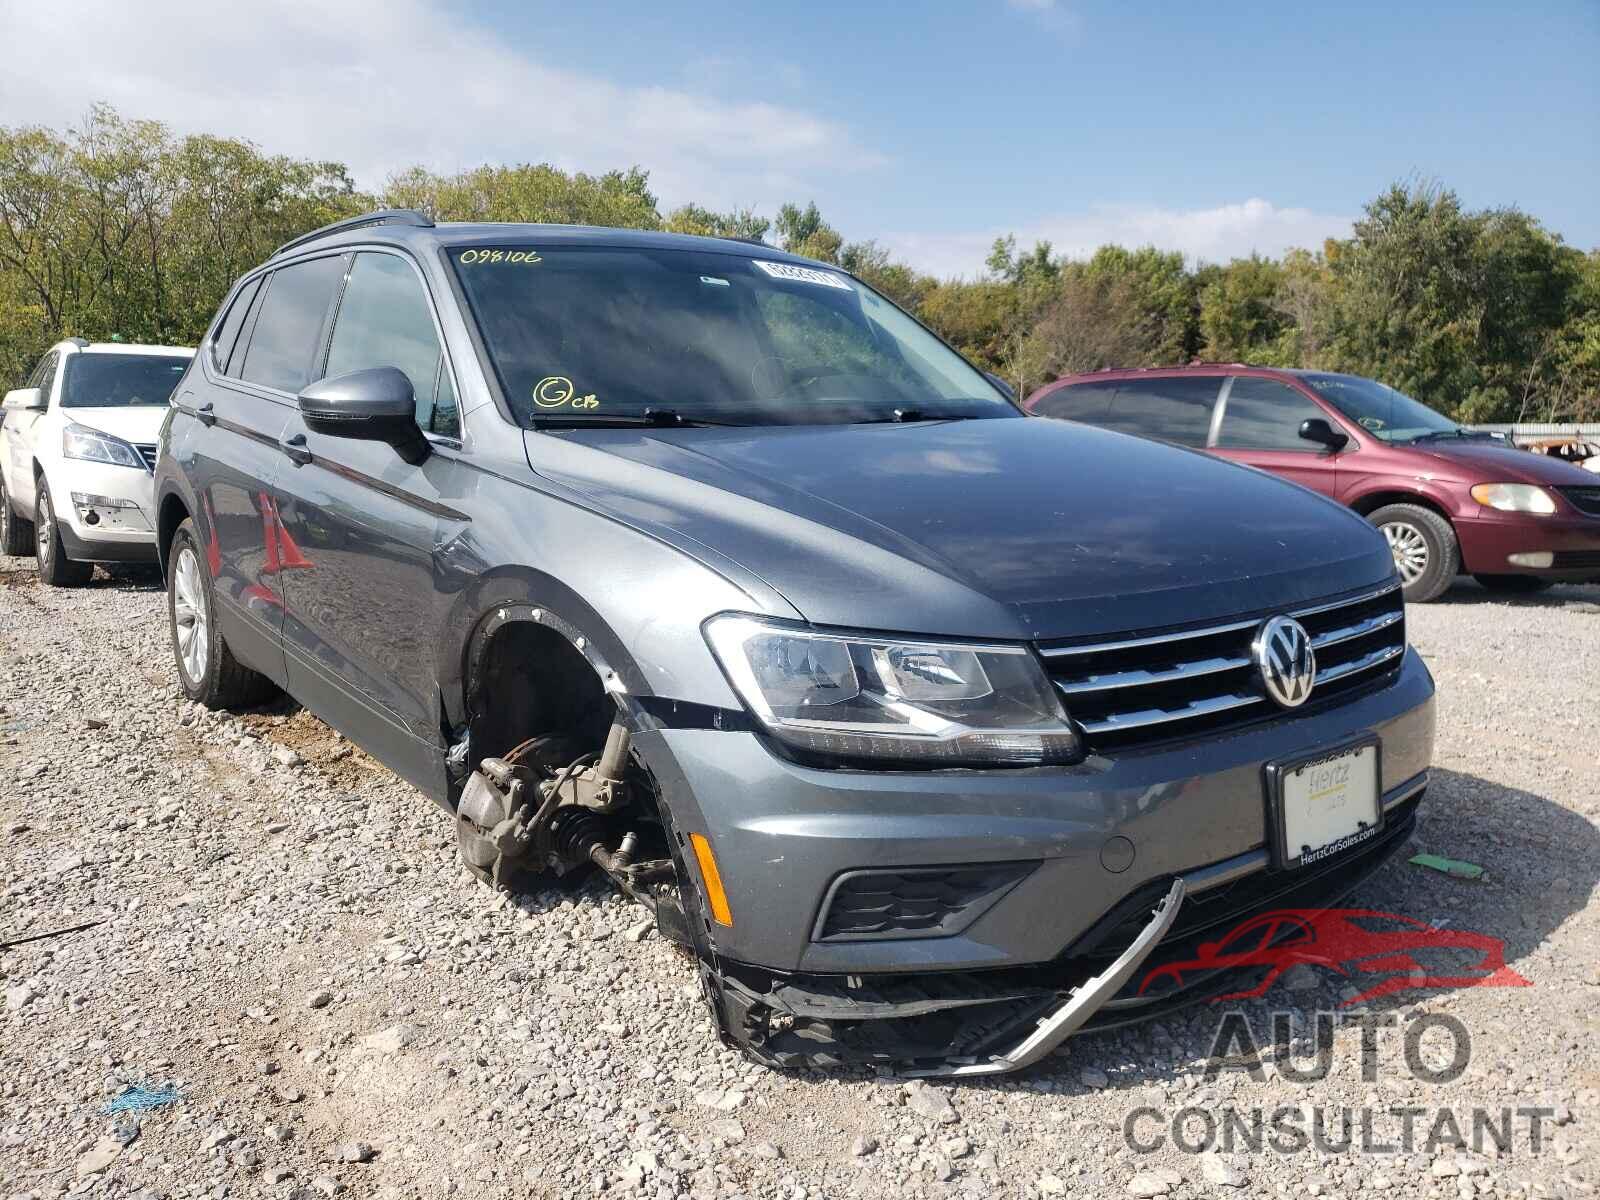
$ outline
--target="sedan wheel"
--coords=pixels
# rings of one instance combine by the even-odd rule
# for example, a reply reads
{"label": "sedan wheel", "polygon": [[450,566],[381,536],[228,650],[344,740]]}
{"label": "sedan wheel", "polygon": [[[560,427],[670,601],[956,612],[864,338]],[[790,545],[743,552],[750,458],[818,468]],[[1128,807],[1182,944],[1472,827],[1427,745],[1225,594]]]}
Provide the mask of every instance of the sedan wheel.
{"label": "sedan wheel", "polygon": [[51,562],[55,531],[53,514],[51,511],[48,493],[43,493],[39,499],[36,515],[36,557],[42,569],[47,569]]}
{"label": "sedan wheel", "polygon": [[4,485],[4,480],[0,477],[0,554],[11,556],[26,556],[34,553],[35,545],[28,522],[17,516],[12,506]]}
{"label": "sedan wheel", "polygon": [[178,655],[184,673],[191,684],[198,685],[204,680],[208,657],[210,640],[205,598],[197,555],[189,545],[180,548],[174,570],[172,604]]}
{"label": "sedan wheel", "polygon": [[47,483],[42,478],[38,485],[35,522],[35,544],[38,573],[41,582],[51,587],[76,587],[89,582],[93,574],[93,563],[78,561],[68,558],[60,534],[60,522],[54,511],[53,499]]}
{"label": "sedan wheel", "polygon": [[1405,585],[1413,584],[1426,573],[1429,563],[1429,550],[1427,540],[1420,529],[1404,521],[1391,521],[1379,527],[1389,543],[1396,569]]}

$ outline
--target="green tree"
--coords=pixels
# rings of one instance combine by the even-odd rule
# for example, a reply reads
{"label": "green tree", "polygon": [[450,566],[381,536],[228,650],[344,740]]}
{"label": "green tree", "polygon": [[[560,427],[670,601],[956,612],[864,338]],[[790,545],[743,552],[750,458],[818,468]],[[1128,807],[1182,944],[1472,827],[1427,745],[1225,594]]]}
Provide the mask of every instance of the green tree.
{"label": "green tree", "polygon": [[662,223],[655,196],[649,190],[647,172],[637,166],[596,175],[565,172],[549,164],[485,165],[451,175],[437,175],[419,166],[392,176],[382,198],[386,206],[418,209],[441,221],[510,221],[657,229]]}
{"label": "green tree", "polygon": [[843,246],[843,237],[823,220],[814,200],[803,209],[792,203],[782,205],[773,224],[781,246],[785,251],[831,263],[837,263]]}
{"label": "green tree", "polygon": [[189,344],[199,340],[232,279],[294,235],[372,204],[357,194],[342,166],[264,156],[248,143],[203,136],[177,139],[159,122],[125,120],[107,105],[94,106],[79,125],[59,133],[37,127],[0,130],[0,362],[13,379],[53,340],[66,335]]}
{"label": "green tree", "polygon": [[1396,185],[1369,204],[1351,239],[1331,244],[1328,259],[1333,281],[1328,356],[1340,368],[1378,377],[1466,421],[1512,420],[1543,386],[1580,271],[1572,252],[1525,214],[1512,210],[1465,211],[1455,193],[1430,184]]}
{"label": "green tree", "polygon": [[771,221],[758,216],[748,209],[738,209],[725,213],[715,212],[692,202],[679,207],[668,215],[663,227],[665,231],[711,237],[734,238],[749,241],[763,241],[771,228]]}
{"label": "green tree", "polygon": [[1279,263],[1253,254],[1209,271],[1210,278],[1200,286],[1199,330],[1207,359],[1226,361],[1246,361],[1276,364],[1283,362],[1283,340],[1291,320],[1279,303],[1285,284],[1285,268]]}

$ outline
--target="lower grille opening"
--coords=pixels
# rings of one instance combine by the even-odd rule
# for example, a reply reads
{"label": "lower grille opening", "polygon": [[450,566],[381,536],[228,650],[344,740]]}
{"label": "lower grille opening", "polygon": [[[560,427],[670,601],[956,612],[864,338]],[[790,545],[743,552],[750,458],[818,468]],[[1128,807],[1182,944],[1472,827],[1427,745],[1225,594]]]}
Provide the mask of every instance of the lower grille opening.
{"label": "lower grille opening", "polygon": [[840,876],[829,891],[814,938],[818,941],[837,941],[950,936],[971,924],[1038,864],[1027,862],[963,866],[850,871]]}

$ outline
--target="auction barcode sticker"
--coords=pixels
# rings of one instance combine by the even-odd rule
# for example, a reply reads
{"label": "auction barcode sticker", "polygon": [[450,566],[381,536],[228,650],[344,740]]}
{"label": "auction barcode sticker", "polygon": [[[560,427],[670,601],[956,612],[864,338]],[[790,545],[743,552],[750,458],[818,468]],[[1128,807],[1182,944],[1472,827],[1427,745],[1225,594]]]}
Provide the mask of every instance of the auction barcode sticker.
{"label": "auction barcode sticker", "polygon": [[830,272],[791,264],[757,260],[753,260],[753,265],[774,278],[822,285],[852,292],[852,287],[843,277]]}

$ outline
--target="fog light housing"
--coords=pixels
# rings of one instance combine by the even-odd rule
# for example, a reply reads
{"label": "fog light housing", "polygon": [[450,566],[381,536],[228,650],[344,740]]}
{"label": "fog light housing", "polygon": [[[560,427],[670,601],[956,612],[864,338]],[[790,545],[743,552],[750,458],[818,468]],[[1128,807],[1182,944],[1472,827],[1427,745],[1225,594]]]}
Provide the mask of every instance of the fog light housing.
{"label": "fog light housing", "polygon": [[1540,569],[1549,569],[1554,563],[1554,554],[1550,550],[1539,552],[1526,552],[1514,553],[1507,556],[1507,561],[1513,565],[1527,568]]}
{"label": "fog light housing", "polygon": [[81,511],[92,508],[123,509],[137,509],[139,505],[135,501],[127,499],[107,497],[98,495],[73,492],[71,496],[74,505]]}

